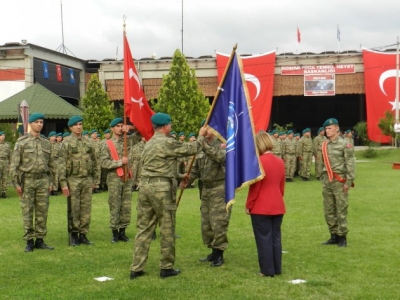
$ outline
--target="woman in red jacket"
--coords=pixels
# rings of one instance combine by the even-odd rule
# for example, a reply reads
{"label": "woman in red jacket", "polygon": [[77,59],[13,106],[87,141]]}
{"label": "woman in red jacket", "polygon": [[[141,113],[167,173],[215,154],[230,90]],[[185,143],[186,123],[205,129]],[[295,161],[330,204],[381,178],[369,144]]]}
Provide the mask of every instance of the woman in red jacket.
{"label": "woman in red jacket", "polygon": [[250,214],[257,247],[260,270],[260,276],[267,276],[271,277],[281,274],[282,244],[281,243],[281,227],[283,216],[285,212],[285,205],[283,200],[285,181],[285,168],[283,160],[272,153],[273,145],[271,138],[266,132],[262,131],[256,134],[256,143],[261,162],[264,169],[265,175],[264,179],[255,183],[250,186],[246,204],[246,213]]}

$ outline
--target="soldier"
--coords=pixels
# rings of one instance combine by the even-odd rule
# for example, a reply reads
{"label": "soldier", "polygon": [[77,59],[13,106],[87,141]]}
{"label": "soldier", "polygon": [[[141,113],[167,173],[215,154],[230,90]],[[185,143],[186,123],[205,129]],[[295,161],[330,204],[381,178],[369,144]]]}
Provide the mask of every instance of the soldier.
{"label": "soldier", "polygon": [[142,164],[141,163],[141,158],[146,142],[145,138],[143,137],[142,136],[140,142],[133,146],[132,151],[132,166],[133,176],[132,191],[136,191],[138,190],[140,181]]}
{"label": "soldier", "polygon": [[89,138],[89,132],[86,130],[85,129],[82,133],[82,136],[85,137]]}
{"label": "soldier", "polygon": [[303,135],[298,144],[297,149],[297,155],[299,158],[301,166],[300,175],[301,176],[303,181],[308,181],[310,180],[310,176],[312,161],[312,154],[313,146],[312,148],[313,143],[312,142],[310,128],[305,128],[302,133]]}
{"label": "soldier", "polygon": [[176,136],[176,132],[174,131],[173,131],[170,133],[170,137],[173,137],[175,140]]}
{"label": "soldier", "polygon": [[317,136],[314,138],[313,143],[313,154],[315,158],[315,173],[317,180],[319,180],[321,176],[323,166],[322,149],[322,143],[326,140],[324,128],[320,126]]}
{"label": "soldier", "polygon": [[131,217],[132,180],[132,172],[130,168],[132,164],[132,156],[130,153],[130,146],[127,142],[126,153],[126,157],[124,151],[124,142],[123,133],[128,131],[128,128],[123,128],[123,118],[116,118],[111,121],[110,126],[113,133],[112,138],[101,145],[100,152],[101,167],[107,170],[107,184],[109,193],[110,223],[110,227],[112,231],[112,243],[116,243],[120,240],[127,243],[129,240],[125,233],[126,228],[129,226]]}
{"label": "soldier", "polygon": [[279,137],[279,133],[278,131],[274,129],[271,133],[272,133],[272,137],[273,146],[274,146],[272,150],[273,154],[279,157],[282,157],[282,151],[280,142]]}
{"label": "soldier", "polygon": [[[301,164],[299,159],[296,155],[296,166],[295,170],[294,177],[297,177],[299,175],[301,168]],[[294,134],[294,138],[296,141],[296,153],[297,155],[297,149],[300,139],[300,133],[296,133]]]}
{"label": "soldier", "polygon": [[286,182],[293,182],[294,173],[296,168],[296,150],[297,142],[293,137],[294,135],[292,130],[290,130],[286,133],[288,137],[283,145],[282,152],[285,164],[285,168]]}
{"label": "soldier", "polygon": [[110,129],[106,129],[104,132],[104,138],[105,140],[109,140],[111,137],[111,130]]}
{"label": "soldier", "polygon": [[180,142],[185,142],[185,133],[184,132],[180,132],[178,135],[178,138]]}
{"label": "soldier", "polygon": [[71,198],[72,221],[71,246],[78,246],[83,243],[87,245],[92,244],[87,238],[87,234],[89,230],[91,216],[92,198],[92,191],[95,186],[94,178],[98,178],[98,163],[94,147],[91,140],[82,136],[82,124],[83,118],[80,116],[72,116],[68,122],[68,126],[72,133],[70,137],[62,143],[60,158],[60,173],[59,178],[61,187],[64,195]]}
{"label": "soldier", "polygon": [[70,134],[67,132],[66,132],[62,134],[62,140],[66,140],[69,136]]}
{"label": "soldier", "polygon": [[[51,146],[53,158],[55,162],[56,166],[58,166],[59,162],[59,157],[60,147],[61,145],[56,141],[57,137],[57,133],[55,131],[51,131],[48,136]],[[59,178],[58,177],[59,173],[58,168],[56,168],[54,173],[53,184],[53,188],[51,192],[51,195],[56,196],[54,195],[58,195],[59,182]]]}
{"label": "soldier", "polygon": [[92,143],[94,147],[95,153],[96,158],[99,163],[97,165],[97,177],[94,178],[95,182],[95,186],[93,190],[93,193],[100,193],[99,189],[100,187],[101,166],[100,163],[100,143],[98,139],[98,133],[97,129],[92,129],[90,133]]}
{"label": "soldier", "polygon": [[52,155],[51,146],[49,141],[40,137],[40,132],[43,127],[44,115],[41,113],[34,113],[29,116],[28,122],[32,131],[26,135],[19,138],[15,145],[10,169],[13,184],[20,199],[20,205],[22,210],[24,231],[25,229],[24,240],[27,242],[25,252],[32,252],[35,248],[40,249],[53,250],[54,248],[44,243],[44,239],[47,232],[47,220],[49,204],[49,193],[52,189],[52,183],[56,166]]}
{"label": "soldier", "polygon": [[346,237],[348,232],[347,223],[348,195],[349,188],[354,186],[353,182],[355,178],[355,168],[354,145],[339,137],[339,125],[336,118],[329,118],[323,125],[328,139],[323,143],[322,150],[324,163],[324,167],[322,173],[322,185],[324,204],[324,211],[325,219],[331,235],[330,239],[323,243],[325,245],[338,244],[339,247],[347,247],[347,241]]}
{"label": "soldier", "polygon": [[5,141],[5,133],[2,131],[0,131],[0,189],[1,197],[5,199],[6,197],[7,199],[6,191],[7,193],[7,184],[8,174],[11,158],[11,152],[9,143]]}
{"label": "soldier", "polygon": [[201,148],[200,142],[186,143],[181,143],[170,137],[171,127],[171,119],[169,115],[161,113],[156,113],[151,118],[155,133],[151,139],[147,142],[142,155],[142,172],[137,207],[137,233],[135,239],[133,262],[130,269],[130,278],[134,279],[140,276],[144,275],[144,268],[148,257],[148,253],[153,233],[158,221],[160,225],[161,244],[160,277],[164,278],[178,275],[181,271],[173,269],[175,258],[175,233],[176,195],[172,191],[177,188],[172,186],[176,170],[174,170],[176,157],[181,157],[196,154]]}
{"label": "soldier", "polygon": [[61,144],[63,138],[62,137],[63,134],[61,133],[57,133],[56,138],[56,142],[59,144]]}
{"label": "soldier", "polygon": [[352,144],[354,147],[354,142],[353,135],[350,129],[349,129],[345,131],[345,135],[344,138],[347,142]]}

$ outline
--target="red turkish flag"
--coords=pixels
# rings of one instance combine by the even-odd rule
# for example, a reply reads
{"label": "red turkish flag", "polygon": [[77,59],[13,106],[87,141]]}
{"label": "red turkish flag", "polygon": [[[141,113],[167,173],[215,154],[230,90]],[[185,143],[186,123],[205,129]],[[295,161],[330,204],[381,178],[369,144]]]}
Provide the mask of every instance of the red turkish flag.
{"label": "red turkish flag", "polygon": [[390,143],[392,138],[388,136],[384,136],[378,126],[379,120],[380,119],[385,117],[385,111],[395,111],[395,96],[396,92],[395,88],[396,80],[396,53],[384,53],[363,49],[364,72],[365,82],[366,105],[367,115],[367,127],[369,139],[375,142],[386,143]]}
{"label": "red turkish flag", "polygon": [[297,26],[297,40],[299,44],[301,41],[301,34],[299,29]]}
{"label": "red turkish flag", "polygon": [[[257,55],[241,57],[243,66],[243,70],[249,93],[251,103],[251,107],[255,131],[266,130],[270,120],[272,104],[273,90],[274,75],[275,59],[276,53],[273,51],[268,53]],[[218,77],[218,81],[220,83],[230,56],[225,54],[217,53],[216,55],[217,61]]]}
{"label": "red turkish flag", "polygon": [[62,76],[61,67],[60,65],[56,65],[56,73],[57,81],[62,82]]}
{"label": "red turkish flag", "polygon": [[143,91],[136,68],[134,64],[129,45],[125,33],[124,36],[124,103],[126,114],[137,129],[146,140],[148,140],[153,136],[154,132],[151,121],[151,117],[154,113],[151,109]]}

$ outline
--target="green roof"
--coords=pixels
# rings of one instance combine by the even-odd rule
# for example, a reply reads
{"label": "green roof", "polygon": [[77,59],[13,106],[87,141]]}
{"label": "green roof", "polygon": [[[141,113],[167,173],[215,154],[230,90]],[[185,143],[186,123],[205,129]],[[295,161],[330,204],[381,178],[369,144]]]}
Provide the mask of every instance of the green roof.
{"label": "green roof", "polygon": [[40,112],[44,114],[46,119],[68,119],[75,115],[82,115],[83,112],[60,97],[36,82],[35,84],[16,94],[0,102],[0,120],[14,120],[18,119],[18,105],[24,100],[26,100],[29,106],[29,113]]}

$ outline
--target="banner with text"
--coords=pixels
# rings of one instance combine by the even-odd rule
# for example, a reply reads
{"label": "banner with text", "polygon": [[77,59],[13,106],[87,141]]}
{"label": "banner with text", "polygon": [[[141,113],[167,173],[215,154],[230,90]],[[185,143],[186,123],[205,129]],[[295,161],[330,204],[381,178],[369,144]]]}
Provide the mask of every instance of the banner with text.
{"label": "banner with text", "polygon": [[330,64],[326,65],[311,65],[289,66],[281,66],[281,75],[298,75],[319,74],[321,75],[326,74],[344,74],[355,73],[355,64]]}

